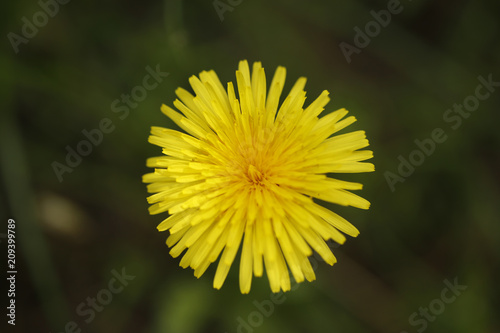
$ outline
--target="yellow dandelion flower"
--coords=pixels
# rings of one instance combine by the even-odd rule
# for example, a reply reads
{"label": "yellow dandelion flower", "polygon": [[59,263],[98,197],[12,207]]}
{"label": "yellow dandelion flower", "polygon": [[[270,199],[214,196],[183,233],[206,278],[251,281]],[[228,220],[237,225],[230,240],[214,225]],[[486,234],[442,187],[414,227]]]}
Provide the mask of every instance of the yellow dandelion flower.
{"label": "yellow dandelion flower", "polygon": [[260,62],[254,62],[251,75],[247,61],[240,61],[236,76],[238,98],[232,82],[228,82],[226,91],[214,71],[205,71],[188,79],[196,96],[181,88],[177,88],[174,105],[181,113],[163,104],[161,110],[188,134],[167,128],[153,127],[148,142],[162,147],[164,156],[149,158],[146,166],[155,168],[154,172],[144,175],[143,181],[148,184],[150,214],[168,212],[170,216],[158,225],[158,231],[169,230],[170,234],[166,242],[173,257],[177,257],[185,251],[179,266],[193,268],[195,277],[200,277],[220,255],[213,286],[220,289],[241,246],[239,279],[241,293],[249,293],[253,276],[262,277],[265,268],[272,292],[286,291],[290,289],[289,269],[296,282],[315,280],[315,275],[308,258],[315,250],[329,265],[337,262],[326,241],[330,239],[340,244],[345,242],[345,234],[355,237],[359,234],[358,230],[343,218],[315,202],[313,198],[368,210],[370,202],[348,191],[361,189],[363,185],[327,177],[326,173],[350,173],[374,171],[374,165],[363,161],[374,157],[370,150],[358,150],[369,145],[363,130],[331,136],[357,120],[352,116],[345,118],[348,110],[340,109],[318,119],[329,99],[327,91],[323,91],[319,97],[306,107],[305,77],[299,78],[280,107],[279,100],[285,83],[286,69],[278,66],[267,93],[265,74]]}

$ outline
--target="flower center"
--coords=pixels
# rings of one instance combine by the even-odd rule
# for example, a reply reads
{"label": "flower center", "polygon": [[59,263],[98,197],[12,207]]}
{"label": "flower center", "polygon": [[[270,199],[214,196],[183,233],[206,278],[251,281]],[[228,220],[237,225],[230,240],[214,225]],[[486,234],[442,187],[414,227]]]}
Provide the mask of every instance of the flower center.
{"label": "flower center", "polygon": [[261,185],[265,177],[259,170],[259,169],[254,166],[255,165],[250,164],[248,168],[248,172],[247,173],[248,179],[256,185]]}

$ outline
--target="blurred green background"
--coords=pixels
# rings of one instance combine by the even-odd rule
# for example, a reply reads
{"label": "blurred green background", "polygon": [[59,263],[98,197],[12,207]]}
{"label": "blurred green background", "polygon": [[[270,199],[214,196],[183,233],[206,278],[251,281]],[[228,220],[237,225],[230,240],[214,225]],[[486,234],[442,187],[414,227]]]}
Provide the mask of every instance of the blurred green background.
{"label": "blurred green background", "polygon": [[[1,77],[1,249],[6,251],[6,219],[14,218],[17,226],[17,326],[8,328],[16,332],[228,332],[499,332],[500,191],[500,135],[498,130],[500,93],[498,86],[455,130],[443,118],[446,111],[475,93],[479,75],[500,82],[500,3],[493,1],[455,1],[403,0],[387,26],[371,32],[370,43],[346,59],[339,45],[343,42],[355,46],[355,26],[363,30],[375,12],[387,9],[388,1],[357,1],[342,2],[283,0],[271,1],[235,0],[207,1],[74,1],[59,5],[58,12],[44,24],[39,2],[22,0],[3,4],[1,24],[5,43],[0,59]],[[376,173],[339,176],[343,179],[362,181],[366,187],[359,193],[373,203],[369,211],[330,206],[360,229],[360,236],[333,250],[339,261],[333,268],[318,261],[315,282],[300,284],[295,290],[271,299],[267,278],[254,279],[250,295],[240,295],[236,263],[221,291],[212,289],[215,264],[197,281],[191,269],[181,269],[164,242],[168,234],[156,232],[156,225],[167,216],[148,216],[145,185],[141,183],[147,157],[160,155],[159,148],[147,143],[150,126],[174,126],[160,111],[161,103],[172,105],[177,86],[188,88],[188,76],[214,68],[223,82],[235,81],[234,72],[240,59],[263,62],[269,81],[277,65],[287,66],[286,93],[299,76],[307,76],[308,103],[325,88],[332,94],[328,112],[345,106],[358,120],[349,130],[365,129],[375,155]],[[386,172],[398,173],[399,155],[406,159],[417,147],[414,141],[428,139],[435,128],[442,128],[447,137],[404,182],[397,182],[393,192],[386,179]],[[74,149],[85,137],[82,131],[96,129],[105,117],[115,126],[81,163],[58,179],[52,165],[55,160],[64,165],[68,146]],[[112,111],[112,103],[142,84],[148,67],[157,67],[170,74],[126,115]],[[33,14],[41,25],[33,36],[13,48],[9,32],[22,36],[23,16],[33,23]],[[119,293],[108,294],[109,282],[124,269],[131,278]],[[445,280],[456,281],[468,289],[457,292],[453,302]],[[86,299],[98,296],[109,304],[92,308]],[[429,315],[420,313],[430,306]]]}

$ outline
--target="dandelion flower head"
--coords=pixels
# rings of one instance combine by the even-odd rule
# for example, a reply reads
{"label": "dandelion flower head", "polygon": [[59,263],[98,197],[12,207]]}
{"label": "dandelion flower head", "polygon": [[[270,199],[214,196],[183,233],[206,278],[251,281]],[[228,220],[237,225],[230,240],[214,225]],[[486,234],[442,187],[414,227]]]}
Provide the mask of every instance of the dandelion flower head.
{"label": "dandelion flower head", "polygon": [[361,150],[370,144],[362,130],[332,136],[357,120],[343,108],[319,117],[329,101],[329,93],[324,91],[306,107],[305,77],[299,78],[281,105],[280,98],[285,82],[286,68],[278,67],[267,90],[264,70],[260,62],[254,62],[251,74],[247,61],[241,61],[236,72],[236,87],[228,81],[226,90],[214,71],[205,71],[188,79],[195,95],[182,88],[176,90],[177,100],[173,103],[177,111],[163,104],[161,110],[185,132],[153,126],[149,142],[162,148],[163,156],[147,159],[147,166],[155,169],[142,177],[148,188],[151,215],[168,212],[169,216],[157,228],[170,233],[166,242],[173,257],[182,256],[179,266],[193,268],[195,277],[199,277],[218,259],[213,285],[217,289],[221,288],[240,249],[239,280],[241,293],[249,293],[253,276],[260,277],[266,272],[272,292],[286,291],[291,288],[290,273],[296,282],[314,281],[315,274],[308,258],[316,251],[331,266],[337,261],[327,243],[328,239],[343,245],[346,239],[344,234],[355,237],[359,234],[358,230],[342,217],[319,204],[318,200],[365,209],[369,208],[370,202],[349,191],[362,189],[362,184],[331,178],[330,173],[353,173],[374,171],[374,164],[362,162],[373,157],[371,150]]}

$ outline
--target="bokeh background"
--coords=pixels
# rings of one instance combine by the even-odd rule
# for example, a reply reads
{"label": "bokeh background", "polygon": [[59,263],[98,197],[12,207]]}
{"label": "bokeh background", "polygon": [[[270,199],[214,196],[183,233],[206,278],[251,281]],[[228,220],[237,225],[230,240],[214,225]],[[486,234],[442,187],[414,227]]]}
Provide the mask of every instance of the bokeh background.
{"label": "bokeh background", "polygon": [[[17,227],[17,325],[6,329],[17,332],[228,332],[499,332],[500,182],[499,86],[456,130],[442,118],[445,112],[475,92],[480,74],[500,82],[500,4],[496,1],[459,1],[401,0],[402,10],[347,62],[339,44],[343,42],[354,45],[355,27],[362,29],[375,18],[369,12],[387,9],[389,1],[302,1],[222,0],[217,2],[223,21],[212,1],[74,1],[59,5],[58,12],[15,52],[9,40],[9,32],[21,35],[24,21],[43,9],[36,0],[3,3],[1,24],[4,37],[0,61],[1,75],[1,249],[6,254],[7,218],[15,219]],[[360,236],[333,250],[340,261],[332,267],[318,261],[315,282],[301,284],[280,298],[270,311],[268,278],[254,279],[250,295],[239,294],[237,268],[235,263],[221,291],[211,288],[215,265],[198,280],[190,269],[181,269],[164,242],[168,234],[157,232],[156,227],[166,216],[148,216],[145,185],[141,183],[147,157],[159,155],[160,149],[147,143],[150,125],[175,127],[160,111],[161,103],[172,104],[176,86],[188,87],[188,76],[214,68],[223,82],[235,81],[234,72],[240,59],[263,62],[269,80],[278,64],[288,67],[286,92],[298,76],[307,76],[309,102],[325,88],[333,95],[327,111],[345,107],[359,120],[349,130],[365,129],[375,155],[376,173],[339,176],[366,184],[361,194],[373,203],[369,211],[330,206],[360,229]],[[442,128],[448,138],[403,182],[396,183],[393,192],[386,179],[386,172],[398,173],[399,156],[407,158],[417,147],[414,141],[429,138],[434,128]],[[96,129],[105,117],[115,126],[71,172],[64,173],[60,182],[53,169],[53,161],[65,164],[66,146],[74,148],[85,138],[82,131]],[[157,67],[170,74],[123,118],[111,108],[113,102],[142,84],[147,68]],[[134,278],[90,319],[76,310],[80,304],[107,288],[114,274],[123,270]],[[443,308],[439,306],[443,290],[455,280],[468,288]],[[418,311],[432,305],[428,320]],[[2,309],[7,306],[4,287]],[[268,306],[260,311],[256,303]]]}

